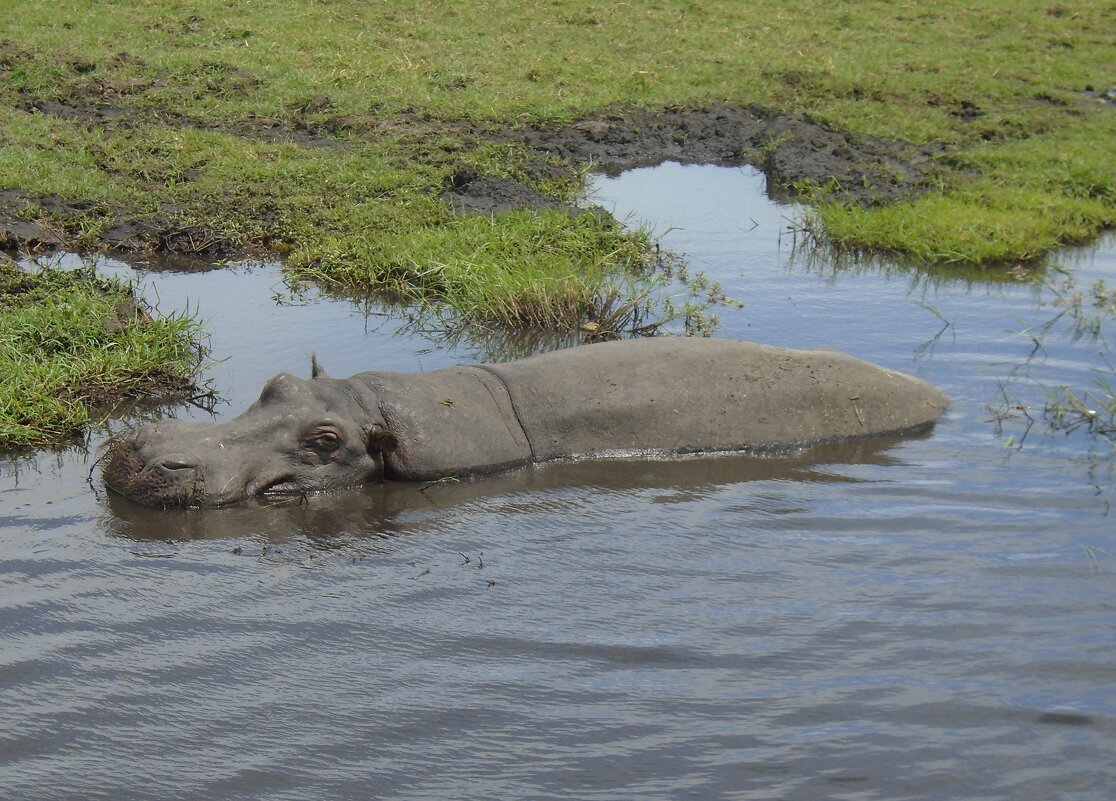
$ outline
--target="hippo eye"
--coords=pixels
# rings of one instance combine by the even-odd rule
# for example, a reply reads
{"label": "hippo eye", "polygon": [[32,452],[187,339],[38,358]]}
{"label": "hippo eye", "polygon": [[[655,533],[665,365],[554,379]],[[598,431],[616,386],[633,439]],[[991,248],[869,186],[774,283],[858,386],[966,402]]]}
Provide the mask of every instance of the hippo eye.
{"label": "hippo eye", "polygon": [[320,451],[331,452],[340,447],[342,441],[340,435],[336,430],[328,428],[322,428],[312,431],[307,437],[307,443],[316,450]]}

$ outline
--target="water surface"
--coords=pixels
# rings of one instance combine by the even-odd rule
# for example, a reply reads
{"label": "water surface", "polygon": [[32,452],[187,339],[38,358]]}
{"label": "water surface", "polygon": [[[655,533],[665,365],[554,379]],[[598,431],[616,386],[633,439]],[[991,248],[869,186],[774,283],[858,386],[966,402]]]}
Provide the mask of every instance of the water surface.
{"label": "water surface", "polygon": [[[1046,387],[1088,385],[1104,347],[1053,327],[1032,359],[1032,336],[1059,311],[1041,282],[936,278],[890,265],[837,265],[792,255],[788,221],[796,211],[765,200],[761,178],[750,170],[668,165],[597,180],[597,201],[632,221],[649,220],[698,269],[716,277],[746,308],[721,311],[722,335],[797,346],[832,346],[929,379],[952,396],[951,410],[929,436],[842,446],[785,460],[698,459],[675,462],[555,464],[472,483],[381,487],[299,503],[166,513],[140,509],[86,481],[92,459],[74,451],[0,462],[0,797],[7,799],[585,798],[1101,799],[1116,785],[1116,584],[1111,445],[1034,426],[1020,448],[1022,417],[994,426],[988,406],[1005,395],[1039,413]],[[211,378],[229,416],[249,405],[267,376],[282,370],[306,375],[312,350],[335,376],[367,369],[427,370],[476,358],[469,345],[439,349],[396,318],[311,294],[294,300],[274,265],[204,273],[145,273],[139,277],[163,310],[195,307],[213,333]],[[1112,241],[1062,259],[1086,287],[1095,277],[1116,280],[1116,248]]]}

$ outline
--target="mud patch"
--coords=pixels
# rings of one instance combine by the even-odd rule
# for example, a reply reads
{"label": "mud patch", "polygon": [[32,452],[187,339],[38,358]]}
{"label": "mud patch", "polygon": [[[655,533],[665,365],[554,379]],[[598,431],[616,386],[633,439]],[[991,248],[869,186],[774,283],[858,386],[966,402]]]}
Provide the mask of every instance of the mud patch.
{"label": "mud patch", "polygon": [[[938,151],[901,142],[840,131],[802,116],[756,107],[712,106],[704,109],[618,110],[566,126],[536,126],[487,134],[492,140],[521,143],[532,153],[540,174],[552,173],[555,159],[569,165],[570,173],[587,165],[612,176],[629,169],[673,161],[685,164],[751,165],[765,172],[768,194],[781,200],[821,197],[866,205],[882,204],[913,196],[926,190]],[[459,213],[500,213],[515,208],[554,208],[562,204],[527,186],[508,180],[467,175],[456,178],[443,195]]]}
{"label": "mud patch", "polygon": [[534,188],[518,181],[501,177],[485,177],[471,170],[457,171],[448,181],[445,191],[439,197],[447,202],[456,213],[497,215],[520,209],[563,209],[575,216],[587,211],[548,196]]}
{"label": "mud patch", "polygon": [[0,249],[11,250],[21,249],[32,251],[48,249],[63,245],[67,239],[63,226],[52,218],[59,211],[63,217],[74,218],[86,215],[96,206],[92,202],[78,200],[68,201],[56,196],[30,196],[15,190],[1,190],[0,195]]}
{"label": "mud patch", "polygon": [[127,253],[161,253],[223,258],[235,253],[234,245],[219,234],[205,227],[184,223],[179,217],[186,210],[166,203],[155,213],[139,214],[105,204],[54,195],[34,196],[15,190],[0,190],[0,250],[39,252],[61,247],[84,249],[92,245],[88,238],[95,236],[98,245],[109,250]]}
{"label": "mud patch", "polygon": [[496,177],[477,177],[473,176],[453,183],[440,197],[449,203],[456,213],[499,214],[522,208],[560,208],[562,204],[527,185],[508,179]]}
{"label": "mud patch", "polygon": [[751,164],[767,175],[769,193],[783,197],[804,195],[821,188],[831,198],[865,204],[888,203],[924,190],[935,152],[901,142],[842,132],[804,117],[756,107],[712,106],[704,109],[652,111],[644,109],[622,110],[560,128],[535,127],[504,133],[502,137],[521,142],[537,153],[558,156],[573,164],[589,164],[609,174],[670,161],[723,165]]}

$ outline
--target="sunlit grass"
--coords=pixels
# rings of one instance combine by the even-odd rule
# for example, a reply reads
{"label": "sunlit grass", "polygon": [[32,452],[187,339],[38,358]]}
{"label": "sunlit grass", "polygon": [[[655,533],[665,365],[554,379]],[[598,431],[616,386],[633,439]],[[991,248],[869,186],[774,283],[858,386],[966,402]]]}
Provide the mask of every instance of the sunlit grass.
{"label": "sunlit grass", "polygon": [[[423,0],[387,4],[170,2],[153,0],[121,6],[82,0],[61,6],[17,0],[0,20],[0,177],[11,188],[107,201],[143,211],[167,202],[186,206],[189,222],[226,234],[232,242],[322,252],[318,262],[351,275],[364,267],[324,256],[398,247],[398,226],[434,226],[424,202],[454,166],[479,163],[484,175],[515,172],[517,155],[447,129],[423,131],[422,121],[473,120],[496,126],[575,120],[612,107],[753,103],[802,114],[845,130],[941,147],[942,191],[896,210],[822,208],[821,219],[834,242],[901,253],[926,261],[1008,262],[1039,256],[1059,243],[1080,239],[1113,224],[1114,110],[1095,97],[1111,85],[1111,55],[1116,49],[1116,13],[1108,3],[985,2],[819,4],[816,0],[739,2],[729,0],[613,5],[570,0],[495,0],[475,9]],[[262,121],[279,126],[328,124],[339,119],[339,139],[360,142],[352,150],[270,145],[241,135]],[[113,108],[118,117],[111,128],[26,112],[29,101]],[[465,262],[476,247],[493,251],[520,222],[510,220],[472,231],[479,240],[441,258],[448,263]],[[370,224],[366,205],[377,198],[394,209]],[[519,175],[544,191],[561,191],[543,176]],[[404,249],[390,257],[397,263],[422,260]],[[442,244],[464,242],[451,231]]]}
{"label": "sunlit grass", "polygon": [[1096,232],[1098,225],[1116,219],[1115,209],[1101,200],[1056,193],[1022,186],[1007,194],[999,184],[976,181],[952,192],[929,193],[910,201],[870,210],[853,204],[822,204],[818,210],[820,238],[844,249],[892,252],[925,265],[961,262],[997,266],[1033,261],[1059,246],[1082,241]]}
{"label": "sunlit grass", "polygon": [[66,271],[47,269],[27,274],[7,260],[0,260],[0,450],[56,443],[77,435],[96,418],[96,408],[129,397],[137,397],[159,392],[180,392],[189,387],[203,354],[197,346],[198,324],[187,316],[151,318],[136,300],[128,286],[99,277],[88,270]]}
{"label": "sunlit grass", "polygon": [[337,241],[333,252],[327,248],[292,252],[291,261],[297,275],[344,287],[379,286],[395,297],[418,303],[431,302],[450,305],[460,317],[500,325],[575,330],[591,313],[610,306],[618,295],[640,302],[644,289],[625,285],[641,271],[651,244],[646,231],[620,236],[616,222],[586,212],[573,218],[565,210],[542,213],[515,212],[498,219],[480,216],[455,217],[440,225],[397,231],[390,239],[364,241],[356,252],[341,249],[353,243]]}

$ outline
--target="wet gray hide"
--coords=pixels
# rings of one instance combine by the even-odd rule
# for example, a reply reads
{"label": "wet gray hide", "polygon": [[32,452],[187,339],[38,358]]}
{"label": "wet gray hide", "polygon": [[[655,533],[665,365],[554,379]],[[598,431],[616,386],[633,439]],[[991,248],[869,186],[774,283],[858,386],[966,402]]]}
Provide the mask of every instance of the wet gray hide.
{"label": "wet gray hide", "polygon": [[924,381],[832,350],[794,350],[747,342],[699,338],[661,337],[581,346],[508,363],[452,367],[425,374],[366,372],[344,379],[328,378],[315,362],[311,380],[280,374],[267,382],[257,402],[237,418],[221,423],[187,423],[168,419],[117,435],[106,444],[104,479],[111,489],[142,504],[168,507],[225,505],[260,495],[300,495],[387,480],[419,481],[496,472],[553,459],[744,451],[770,453],[851,438],[922,431],[932,425],[949,402],[939,390]]}

